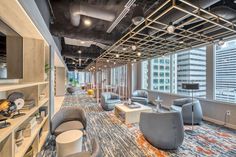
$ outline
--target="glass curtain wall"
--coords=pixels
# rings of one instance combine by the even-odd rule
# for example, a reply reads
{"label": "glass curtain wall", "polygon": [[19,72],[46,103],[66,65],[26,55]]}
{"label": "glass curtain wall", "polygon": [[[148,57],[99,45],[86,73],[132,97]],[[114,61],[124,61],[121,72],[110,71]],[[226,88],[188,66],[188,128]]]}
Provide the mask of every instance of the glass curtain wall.
{"label": "glass curtain wall", "polygon": [[142,89],[148,89],[148,77],[149,79],[148,72],[149,74],[148,67],[148,60],[144,61],[141,63],[142,71],[141,70],[142,76]]}
{"label": "glass curtain wall", "polygon": [[215,81],[215,99],[217,100],[236,103],[236,39],[228,41],[223,45],[221,46],[216,45],[215,48]]}

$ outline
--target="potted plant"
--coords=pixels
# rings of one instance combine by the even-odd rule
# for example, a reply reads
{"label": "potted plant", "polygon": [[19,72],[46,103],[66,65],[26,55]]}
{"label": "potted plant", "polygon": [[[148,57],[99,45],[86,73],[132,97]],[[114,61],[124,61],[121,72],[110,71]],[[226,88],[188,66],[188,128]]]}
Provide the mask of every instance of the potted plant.
{"label": "potted plant", "polygon": [[45,69],[44,78],[45,82],[48,78],[48,73],[50,69],[50,68],[49,64],[45,64]]}

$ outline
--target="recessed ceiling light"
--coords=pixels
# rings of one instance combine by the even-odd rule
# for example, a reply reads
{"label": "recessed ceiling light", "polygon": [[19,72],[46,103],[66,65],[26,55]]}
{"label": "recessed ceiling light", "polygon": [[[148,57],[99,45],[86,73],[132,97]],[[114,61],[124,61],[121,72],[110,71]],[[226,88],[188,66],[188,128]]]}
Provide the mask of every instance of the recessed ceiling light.
{"label": "recessed ceiling light", "polygon": [[91,26],[92,23],[90,19],[86,19],[85,18],[84,23],[86,26]]}
{"label": "recessed ceiling light", "polygon": [[138,52],[137,55],[140,56],[141,56],[141,52]]}
{"label": "recessed ceiling light", "polygon": [[116,54],[116,58],[119,58],[119,54]]}
{"label": "recessed ceiling light", "polygon": [[134,45],[131,46],[131,47],[133,51],[135,51],[137,47]]}
{"label": "recessed ceiling light", "polygon": [[169,25],[167,28],[167,32],[170,34],[174,33],[175,29],[175,27],[171,21]]}

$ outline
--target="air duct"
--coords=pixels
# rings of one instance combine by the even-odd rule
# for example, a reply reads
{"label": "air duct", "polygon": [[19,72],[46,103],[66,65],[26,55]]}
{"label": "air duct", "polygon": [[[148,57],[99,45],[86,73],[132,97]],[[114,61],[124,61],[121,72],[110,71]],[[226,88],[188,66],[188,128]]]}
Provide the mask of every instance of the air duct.
{"label": "air duct", "polygon": [[112,22],[115,18],[115,14],[110,11],[103,9],[93,5],[78,3],[71,3],[70,6],[70,16],[71,22],[73,26],[79,26],[80,22],[80,16],[82,15],[86,16],[103,20]]}

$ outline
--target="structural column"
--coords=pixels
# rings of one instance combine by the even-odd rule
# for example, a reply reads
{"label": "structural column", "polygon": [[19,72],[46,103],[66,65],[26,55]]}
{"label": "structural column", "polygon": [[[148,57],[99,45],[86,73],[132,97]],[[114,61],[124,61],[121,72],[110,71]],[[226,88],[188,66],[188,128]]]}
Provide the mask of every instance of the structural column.
{"label": "structural column", "polygon": [[214,46],[213,44],[206,46],[206,99],[210,100],[214,100],[215,94],[215,55]]}

